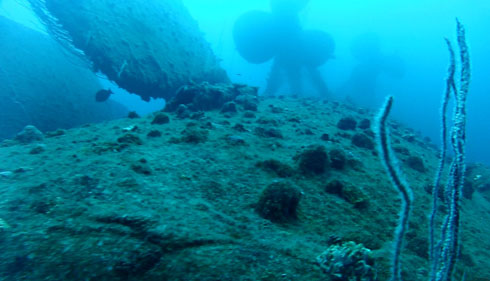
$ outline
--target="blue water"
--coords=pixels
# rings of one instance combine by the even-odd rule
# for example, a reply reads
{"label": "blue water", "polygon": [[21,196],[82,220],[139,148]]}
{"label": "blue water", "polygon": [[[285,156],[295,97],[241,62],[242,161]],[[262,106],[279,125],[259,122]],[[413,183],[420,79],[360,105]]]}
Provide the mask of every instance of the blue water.
{"label": "blue water", "polygon": [[[439,142],[439,116],[440,100],[444,91],[446,71],[448,63],[448,53],[443,38],[447,37],[455,43],[455,17],[459,18],[467,29],[467,40],[470,48],[472,65],[472,81],[468,101],[467,156],[469,160],[490,163],[490,151],[487,146],[490,141],[490,116],[488,112],[490,108],[490,60],[488,28],[490,27],[490,1],[481,0],[471,1],[456,1],[425,0],[405,1],[375,0],[369,1],[355,0],[335,1],[311,0],[306,8],[300,13],[301,22],[305,28],[322,30],[332,35],[336,43],[335,59],[327,62],[321,70],[335,98],[341,100],[346,98],[340,90],[357,63],[350,50],[351,42],[358,36],[367,32],[378,34],[382,51],[387,54],[397,54],[404,60],[406,70],[403,79],[394,79],[388,75],[381,75],[377,82],[375,104],[381,105],[385,95],[395,95],[394,117],[408,124],[437,143]],[[237,54],[231,35],[232,25],[235,19],[248,10],[269,10],[268,1],[257,0],[241,1],[212,0],[208,1],[192,0],[185,0],[186,5],[199,24],[215,51],[223,60],[222,64],[229,73],[233,80],[264,87],[270,64],[250,65]]]}

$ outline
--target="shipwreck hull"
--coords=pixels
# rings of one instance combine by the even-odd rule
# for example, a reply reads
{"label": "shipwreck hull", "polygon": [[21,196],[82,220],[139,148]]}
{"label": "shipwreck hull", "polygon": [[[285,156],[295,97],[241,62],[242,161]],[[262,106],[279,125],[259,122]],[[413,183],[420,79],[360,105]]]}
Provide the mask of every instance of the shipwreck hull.
{"label": "shipwreck hull", "polygon": [[148,101],[150,97],[168,99],[174,95],[177,89],[183,85],[193,82],[207,81],[212,82],[229,82],[226,74],[219,66],[218,62],[209,45],[204,39],[196,24],[180,0],[157,1],[159,0],[131,1],[105,0],[45,0],[46,8],[58,21],[71,37],[76,48],[83,50],[93,64],[94,70],[102,72],[121,87],[132,93],[138,94],[143,99]]}

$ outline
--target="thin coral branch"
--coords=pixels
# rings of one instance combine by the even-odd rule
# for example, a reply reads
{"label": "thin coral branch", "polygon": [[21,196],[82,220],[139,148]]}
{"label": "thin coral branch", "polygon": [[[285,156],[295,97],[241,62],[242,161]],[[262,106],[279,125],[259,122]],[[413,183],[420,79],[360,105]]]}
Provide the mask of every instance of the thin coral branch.
{"label": "thin coral branch", "polygon": [[451,132],[451,142],[455,157],[451,166],[451,174],[446,189],[449,195],[449,212],[445,220],[442,231],[441,240],[441,248],[439,257],[436,261],[437,274],[434,280],[441,281],[446,281],[451,280],[458,257],[459,249],[460,208],[461,194],[464,183],[464,178],[466,170],[465,161],[466,125],[466,102],[471,77],[470,70],[470,59],[465,37],[465,29],[461,23],[457,20],[457,29],[458,43],[460,51],[461,69],[460,85],[459,89],[453,84],[456,103],[453,118],[453,124]]}
{"label": "thin coral branch", "polygon": [[389,136],[386,124],[387,119],[392,107],[394,97],[390,96],[381,110],[378,119],[377,126],[377,134],[381,159],[392,182],[399,192],[402,202],[401,212],[397,229],[395,235],[393,258],[391,272],[391,280],[396,281],[401,280],[401,254],[405,232],[408,230],[408,222],[411,210],[412,202],[412,193],[410,188],[403,179],[399,171],[396,159],[392,152],[389,141]]}
{"label": "thin coral branch", "polygon": [[441,114],[441,149],[439,159],[439,164],[432,188],[433,200],[432,209],[429,221],[429,261],[432,266],[431,271],[431,276],[430,280],[435,280],[435,273],[438,262],[438,257],[439,255],[437,247],[435,244],[435,219],[437,215],[438,205],[438,199],[442,174],[444,170],[445,164],[447,145],[447,109],[451,93],[454,89],[455,85],[454,79],[455,73],[455,54],[451,43],[446,37],[445,41],[449,52],[449,57],[450,63],[448,68],[448,72],[446,80],[446,90],[442,99]]}

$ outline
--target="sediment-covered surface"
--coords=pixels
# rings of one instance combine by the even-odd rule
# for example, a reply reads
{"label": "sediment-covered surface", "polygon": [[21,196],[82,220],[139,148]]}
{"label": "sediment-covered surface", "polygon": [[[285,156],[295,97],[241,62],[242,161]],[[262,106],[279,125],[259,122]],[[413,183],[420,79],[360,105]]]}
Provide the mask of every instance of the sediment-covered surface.
{"label": "sediment-covered surface", "polygon": [[[370,122],[374,113],[333,102],[291,98],[261,98],[257,109],[243,110],[243,104],[236,100],[236,108],[229,103],[221,109],[183,114],[190,106],[180,106],[173,112],[159,112],[144,118],[123,119],[45,135],[44,140],[28,144],[5,140],[0,147],[0,226],[0,270],[3,280],[304,280],[328,280],[326,263],[321,268],[316,259],[332,244],[352,245],[361,243],[372,252],[369,266],[375,268],[378,280],[388,280],[391,244],[399,210],[398,196],[388,180],[377,156]],[[414,207],[403,255],[403,280],[427,280],[427,216],[431,202],[429,191],[437,161],[437,151],[432,144],[401,124],[390,122],[393,145],[403,170],[414,191]],[[490,275],[490,224],[490,171],[482,165],[469,165],[467,191],[462,203],[463,214],[461,255],[457,270],[457,281],[465,271],[467,280],[487,280]]]}

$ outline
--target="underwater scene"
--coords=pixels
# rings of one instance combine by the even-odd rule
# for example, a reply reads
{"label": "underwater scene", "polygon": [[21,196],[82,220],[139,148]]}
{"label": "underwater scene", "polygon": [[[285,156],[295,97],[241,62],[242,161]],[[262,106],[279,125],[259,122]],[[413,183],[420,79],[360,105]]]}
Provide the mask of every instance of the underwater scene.
{"label": "underwater scene", "polygon": [[490,1],[486,0],[370,0],[0,0],[0,237],[0,281],[120,280],[125,281],[417,281],[490,281],[490,36]]}

